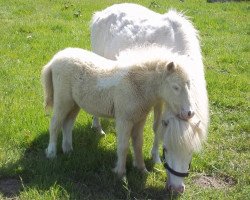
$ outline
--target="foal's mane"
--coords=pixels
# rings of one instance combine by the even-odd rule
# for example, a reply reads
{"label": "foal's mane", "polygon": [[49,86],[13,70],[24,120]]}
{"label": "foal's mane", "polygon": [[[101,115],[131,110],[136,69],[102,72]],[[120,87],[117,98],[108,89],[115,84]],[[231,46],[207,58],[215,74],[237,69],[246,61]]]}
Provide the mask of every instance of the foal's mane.
{"label": "foal's mane", "polygon": [[193,77],[191,67],[193,65],[193,61],[187,56],[178,54],[173,52],[172,49],[154,44],[155,45],[150,45],[131,48],[121,52],[117,58],[117,62],[121,65],[128,66],[128,70],[132,66],[132,71],[139,74],[144,77],[148,75],[149,80],[151,77],[151,73],[161,75],[157,78],[164,79],[171,74],[167,73],[167,65],[172,62],[176,64],[175,74],[185,82],[186,82],[187,78],[190,79]]}

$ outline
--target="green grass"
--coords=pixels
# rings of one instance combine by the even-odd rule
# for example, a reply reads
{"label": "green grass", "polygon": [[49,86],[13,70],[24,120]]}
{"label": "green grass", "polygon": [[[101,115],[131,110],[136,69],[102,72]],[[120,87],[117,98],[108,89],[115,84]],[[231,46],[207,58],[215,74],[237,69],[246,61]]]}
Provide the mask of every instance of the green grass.
{"label": "green grass", "polygon": [[[118,180],[111,170],[114,166],[116,158],[116,137],[113,121],[103,120],[106,137],[101,137],[91,130],[91,116],[83,112],[78,116],[73,133],[74,152],[69,155],[63,155],[58,144],[58,157],[54,160],[49,160],[45,158],[44,150],[48,142],[48,129],[50,117],[46,116],[43,107],[42,88],[40,82],[40,72],[42,68],[56,52],[66,47],[79,47],[90,50],[90,39],[89,22],[93,13],[120,1],[101,0],[96,2],[91,0],[82,1],[36,0],[10,1],[0,0],[0,132],[0,180],[6,178],[16,178],[22,181],[22,190],[16,195],[17,199],[164,199],[171,198],[164,190],[166,175],[161,165],[153,165],[150,159],[150,150],[152,143],[152,114],[148,117],[144,137],[144,155],[150,174],[144,176],[132,167],[132,158],[130,153],[127,163],[127,181]],[[200,33],[202,40],[202,45],[210,103],[211,122],[208,139],[202,152],[194,156],[192,163],[191,175],[186,180],[187,190],[179,199],[247,199],[250,195],[250,144],[249,105],[250,95],[249,91],[250,35],[250,4],[246,2],[215,3],[210,4],[205,1],[191,0],[183,2],[177,1],[143,0],[145,1],[132,1],[143,5],[161,13],[170,7],[185,11],[191,18]],[[201,173],[217,177],[229,177],[236,183],[232,186],[224,189],[208,188],[203,188],[193,183],[195,176]],[[0,200],[8,197],[4,194],[0,193]]]}

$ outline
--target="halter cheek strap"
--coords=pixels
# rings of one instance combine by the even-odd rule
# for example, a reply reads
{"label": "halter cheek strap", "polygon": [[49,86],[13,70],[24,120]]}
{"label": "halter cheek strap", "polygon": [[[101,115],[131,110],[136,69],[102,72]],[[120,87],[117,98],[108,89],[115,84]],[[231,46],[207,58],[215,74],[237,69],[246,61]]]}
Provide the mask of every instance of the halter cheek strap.
{"label": "halter cheek strap", "polygon": [[[184,173],[175,171],[175,170],[170,167],[166,161],[165,156],[165,152],[167,151],[166,148],[163,148],[163,163],[165,164],[163,164],[165,168],[166,169],[172,174],[179,177],[187,177],[189,174],[189,172]],[[189,169],[190,167],[191,162],[189,165]]]}

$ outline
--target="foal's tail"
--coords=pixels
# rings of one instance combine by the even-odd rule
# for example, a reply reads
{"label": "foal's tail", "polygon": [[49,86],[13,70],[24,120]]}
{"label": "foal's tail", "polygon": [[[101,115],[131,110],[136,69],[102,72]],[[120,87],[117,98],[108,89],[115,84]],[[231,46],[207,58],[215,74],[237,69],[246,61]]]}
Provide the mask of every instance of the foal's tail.
{"label": "foal's tail", "polygon": [[44,92],[44,102],[45,110],[48,110],[49,107],[53,107],[53,93],[54,93],[53,89],[52,72],[50,63],[46,64],[48,65],[45,65],[42,71],[41,78],[42,83]]}

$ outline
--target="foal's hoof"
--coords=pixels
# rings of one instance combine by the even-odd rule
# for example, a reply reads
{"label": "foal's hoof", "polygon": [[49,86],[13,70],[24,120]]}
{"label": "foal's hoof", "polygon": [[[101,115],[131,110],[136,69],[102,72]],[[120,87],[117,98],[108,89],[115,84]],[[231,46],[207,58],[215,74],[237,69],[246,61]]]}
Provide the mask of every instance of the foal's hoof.
{"label": "foal's hoof", "polygon": [[105,135],[105,133],[102,129],[97,132],[101,135]]}
{"label": "foal's hoof", "polygon": [[49,159],[54,158],[56,157],[56,144],[54,143],[49,143],[49,144],[46,150],[45,151],[47,158],[51,158]]}
{"label": "foal's hoof", "polygon": [[146,167],[140,171],[144,174],[149,174],[149,172]]}
{"label": "foal's hoof", "polygon": [[122,179],[122,178],[126,177],[126,171],[120,171],[116,168],[118,167],[116,167],[112,169],[113,172],[117,174],[118,178]]}
{"label": "foal's hoof", "polygon": [[54,151],[52,151],[47,148],[46,150],[45,148],[45,153],[47,158],[52,159],[56,157],[56,152]]}
{"label": "foal's hoof", "polygon": [[144,175],[150,174],[149,173],[149,172],[146,167],[142,168],[137,168],[137,170],[140,170],[138,171]]}
{"label": "foal's hoof", "polygon": [[66,144],[62,146],[63,153],[66,154],[67,154],[73,151],[73,149],[72,145],[68,145]]}

